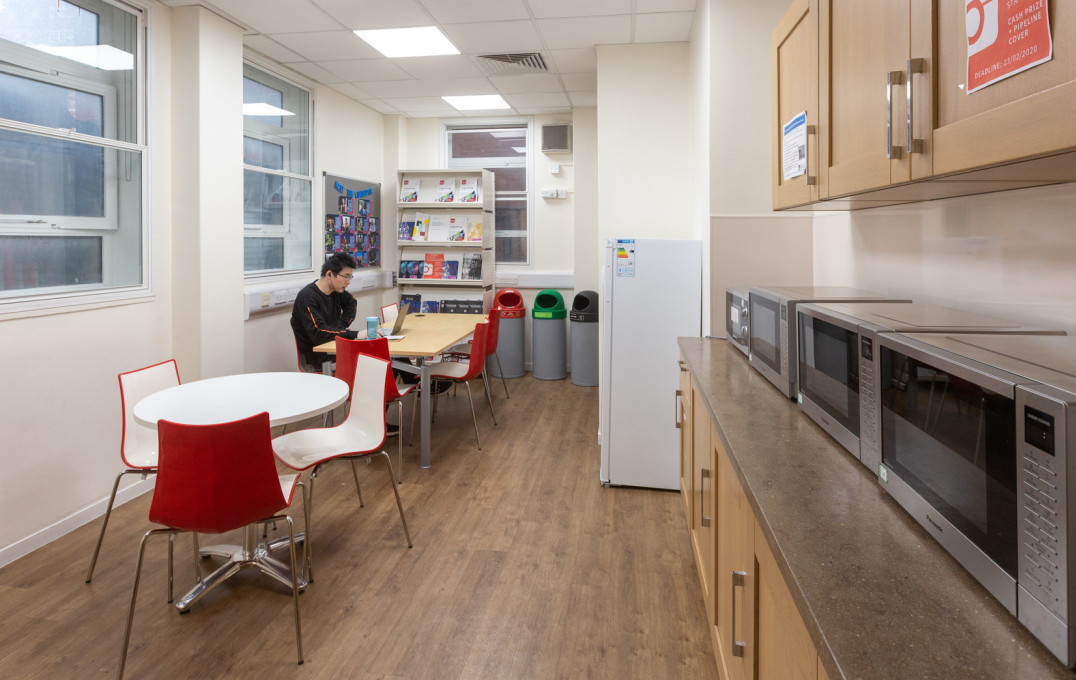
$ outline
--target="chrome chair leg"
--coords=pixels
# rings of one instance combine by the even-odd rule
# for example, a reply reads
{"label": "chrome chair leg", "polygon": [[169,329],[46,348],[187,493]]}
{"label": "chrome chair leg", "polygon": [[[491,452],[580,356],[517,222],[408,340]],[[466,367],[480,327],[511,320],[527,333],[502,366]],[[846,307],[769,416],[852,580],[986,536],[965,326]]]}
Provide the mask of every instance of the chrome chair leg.
{"label": "chrome chair leg", "polygon": [[173,533],[169,536],[168,549],[168,566],[167,570],[168,590],[167,604],[171,604],[174,598],[173,595],[174,571],[173,564],[174,544],[177,534]]}
{"label": "chrome chair leg", "polygon": [[493,355],[497,363],[498,371],[502,381],[502,385],[506,394],[506,399],[510,399],[504,374],[498,354],[494,353]]}
{"label": "chrome chair leg", "polygon": [[156,474],[155,470],[148,471],[142,470],[126,469],[117,475],[113,485],[97,542],[92,556],[90,565],[85,580],[87,584],[91,582],[96,563],[113,507],[119,484],[123,476],[129,474],[140,474],[145,477],[149,474]]}
{"label": "chrome chair leg", "polygon": [[288,515],[282,516],[288,522],[289,526],[290,561],[295,621],[297,644],[298,665],[302,665],[304,661],[302,648],[301,627],[299,608],[299,591],[296,558],[294,528],[294,524],[292,518]]}
{"label": "chrome chair leg", "polygon": [[477,449],[481,451],[481,444],[473,401],[469,385],[469,381],[462,381],[466,387],[469,403],[471,409],[475,432],[477,445]]}
{"label": "chrome chair leg", "polygon": [[397,440],[398,444],[397,459],[397,482],[402,484],[403,465],[402,462],[402,432],[403,410],[403,404],[402,399],[397,399],[396,401],[398,408],[398,419]]}
{"label": "chrome chair leg", "polygon": [[356,460],[351,458],[351,466],[355,483],[356,488],[360,502],[360,507],[364,507],[364,503],[358,478],[356,464]]}
{"label": "chrome chair leg", "polygon": [[495,426],[498,425],[496,420],[492,403],[490,387],[487,374],[484,367],[481,376],[485,392],[490,409],[492,418]]}
{"label": "chrome chair leg", "polygon": [[413,546],[400,497],[392,468],[391,457],[383,450],[378,452],[385,457],[386,463],[389,469],[390,477],[390,481],[392,485],[398,508],[401,518],[405,535],[409,548],[412,548]]}
{"label": "chrome chair leg", "polygon": [[145,533],[140,543],[140,547],[136,565],[136,573],[121,652],[119,667],[117,673],[117,680],[122,680],[129,644],[141,572],[147,539],[152,535],[167,534],[175,534],[175,530],[167,529],[155,529]]}

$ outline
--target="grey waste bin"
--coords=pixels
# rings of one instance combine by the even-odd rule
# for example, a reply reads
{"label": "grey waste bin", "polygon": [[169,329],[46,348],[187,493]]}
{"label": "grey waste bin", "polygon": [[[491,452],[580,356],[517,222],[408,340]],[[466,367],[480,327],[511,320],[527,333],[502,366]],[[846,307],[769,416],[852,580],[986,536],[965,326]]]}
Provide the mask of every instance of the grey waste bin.
{"label": "grey waste bin", "polygon": [[491,357],[487,359],[487,373],[495,377],[516,378],[524,376],[525,310],[522,297],[518,291],[508,288],[497,291],[490,314],[499,314],[498,346],[495,354],[499,360],[499,367],[504,373],[503,377],[498,369],[498,362]]}
{"label": "grey waste bin", "polygon": [[558,291],[546,289],[537,294],[532,311],[532,375],[536,378],[546,380],[556,380],[566,377],[566,333],[567,313],[563,298]]}
{"label": "grey waste bin", "polygon": [[598,356],[599,348],[598,315],[599,305],[598,294],[594,291],[585,290],[575,295],[569,317],[571,328],[571,383],[580,386],[597,386],[599,382],[599,365]]}

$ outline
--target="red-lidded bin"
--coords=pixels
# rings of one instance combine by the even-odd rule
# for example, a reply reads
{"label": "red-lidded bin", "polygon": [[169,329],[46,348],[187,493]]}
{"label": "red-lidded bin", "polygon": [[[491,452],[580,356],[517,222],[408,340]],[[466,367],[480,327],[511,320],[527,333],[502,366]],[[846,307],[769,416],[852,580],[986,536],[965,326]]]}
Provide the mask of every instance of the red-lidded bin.
{"label": "red-lidded bin", "polygon": [[491,358],[487,360],[487,372],[494,377],[516,378],[524,376],[525,309],[522,296],[516,289],[504,288],[496,293],[490,315],[496,314],[500,317],[498,347],[496,353],[499,364]]}

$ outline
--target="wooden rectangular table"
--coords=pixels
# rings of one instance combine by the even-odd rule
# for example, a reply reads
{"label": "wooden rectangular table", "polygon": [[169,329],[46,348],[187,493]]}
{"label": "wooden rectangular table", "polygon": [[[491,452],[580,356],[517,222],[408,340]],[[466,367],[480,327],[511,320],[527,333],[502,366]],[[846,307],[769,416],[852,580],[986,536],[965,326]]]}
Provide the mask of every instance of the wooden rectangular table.
{"label": "wooden rectangular table", "polygon": [[[408,314],[400,332],[403,338],[389,341],[389,350],[392,357],[413,359],[416,365],[400,362],[394,363],[394,367],[400,370],[420,374],[420,468],[430,468],[430,368],[425,358],[436,356],[459,343],[473,332],[476,324],[485,320],[486,316],[475,314],[456,314],[436,313],[432,314]],[[335,353],[335,342],[327,342],[313,348],[314,352]],[[404,423],[400,423],[401,432],[401,436]]]}

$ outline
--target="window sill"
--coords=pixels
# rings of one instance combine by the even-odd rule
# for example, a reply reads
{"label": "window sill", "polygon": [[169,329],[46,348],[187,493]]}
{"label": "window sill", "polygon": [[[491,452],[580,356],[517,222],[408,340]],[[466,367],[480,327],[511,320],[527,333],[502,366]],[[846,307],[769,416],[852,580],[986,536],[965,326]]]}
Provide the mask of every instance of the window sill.
{"label": "window sill", "polygon": [[52,298],[41,296],[35,298],[0,301],[0,322],[11,320],[81,312],[132,304],[153,302],[158,298],[153,291],[140,287],[135,289],[117,290],[66,295]]}

